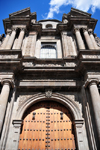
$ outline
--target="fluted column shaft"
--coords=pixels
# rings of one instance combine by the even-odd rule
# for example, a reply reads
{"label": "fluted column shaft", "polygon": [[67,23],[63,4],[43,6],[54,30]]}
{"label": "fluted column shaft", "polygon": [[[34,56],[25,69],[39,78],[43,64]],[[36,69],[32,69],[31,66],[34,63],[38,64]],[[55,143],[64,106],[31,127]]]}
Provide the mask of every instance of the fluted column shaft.
{"label": "fluted column shaft", "polygon": [[80,31],[79,29],[75,29],[75,33],[78,45],[79,49],[85,49],[85,46],[83,40],[81,36]]}
{"label": "fluted column shaft", "polygon": [[92,32],[89,32],[91,40],[93,44],[95,49],[100,49],[97,45],[96,41],[95,40]]}
{"label": "fluted column shaft", "polygon": [[9,39],[6,46],[6,49],[11,49],[12,46],[15,38],[16,32],[16,30],[13,30]]}
{"label": "fluted column shaft", "polygon": [[99,91],[98,90],[96,81],[93,81],[89,84],[89,88],[92,102],[94,113],[95,121],[98,134],[99,141],[100,143],[100,98]]}
{"label": "fluted column shaft", "polygon": [[20,49],[21,47],[24,36],[25,32],[25,29],[21,29],[18,39],[16,48],[14,49]]}
{"label": "fluted column shaft", "polygon": [[89,35],[87,30],[85,29],[83,29],[84,36],[86,40],[86,42],[88,46],[89,49],[94,49],[94,46]]}
{"label": "fluted column shaft", "polygon": [[10,37],[10,32],[8,33],[7,34],[3,42],[3,44],[2,44],[0,49],[5,49],[5,48]]}
{"label": "fluted column shaft", "polygon": [[10,82],[7,80],[3,82],[3,85],[0,98],[0,133],[1,133],[3,122],[6,110],[6,108],[7,104],[10,91]]}

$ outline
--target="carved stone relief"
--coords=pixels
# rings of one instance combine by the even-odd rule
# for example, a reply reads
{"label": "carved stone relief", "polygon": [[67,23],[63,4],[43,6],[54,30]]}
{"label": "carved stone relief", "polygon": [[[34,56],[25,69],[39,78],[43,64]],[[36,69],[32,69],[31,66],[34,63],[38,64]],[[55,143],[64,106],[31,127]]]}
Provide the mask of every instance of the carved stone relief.
{"label": "carved stone relief", "polygon": [[52,96],[52,90],[50,89],[46,89],[45,94],[46,97],[49,98]]}
{"label": "carved stone relief", "polygon": [[34,95],[22,95],[18,97],[18,101],[19,101],[18,107],[20,107],[23,102],[28,99],[32,97]]}

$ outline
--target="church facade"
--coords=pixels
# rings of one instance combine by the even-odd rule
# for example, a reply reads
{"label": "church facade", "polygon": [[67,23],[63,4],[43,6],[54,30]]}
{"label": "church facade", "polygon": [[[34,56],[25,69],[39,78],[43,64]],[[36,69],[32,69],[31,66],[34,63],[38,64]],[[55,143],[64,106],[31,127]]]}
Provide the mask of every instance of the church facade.
{"label": "church facade", "polygon": [[36,13],[31,13],[30,8],[27,8],[11,14],[8,16],[10,17],[3,20],[6,37],[3,34],[0,38],[0,90],[0,150],[100,150],[100,83],[100,39],[93,33],[97,22],[97,20],[91,17],[91,14],[72,8],[68,14],[63,14],[61,21],[55,19],[49,20],[43,20],[37,21]]}

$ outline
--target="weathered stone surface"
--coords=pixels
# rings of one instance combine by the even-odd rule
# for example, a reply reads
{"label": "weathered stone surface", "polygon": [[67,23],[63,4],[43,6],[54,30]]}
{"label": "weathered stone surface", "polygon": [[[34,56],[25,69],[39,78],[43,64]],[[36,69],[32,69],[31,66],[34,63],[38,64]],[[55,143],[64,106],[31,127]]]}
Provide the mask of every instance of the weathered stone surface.
{"label": "weathered stone surface", "polygon": [[[100,96],[98,90],[100,79],[100,51],[98,47],[100,47],[100,38],[95,37],[96,42],[94,40],[94,35],[93,31],[97,21],[96,19],[91,18],[91,14],[72,8],[69,13],[63,15],[62,21],[56,20],[55,19],[49,20],[44,20],[36,21],[36,13],[31,13],[30,8],[26,8],[26,9],[10,14],[8,18],[4,20],[4,24],[6,36],[2,43],[0,47],[0,81],[11,81],[5,84],[0,86],[1,96],[0,103],[1,119],[0,130],[1,128],[0,150],[18,150],[19,138],[20,132],[22,128],[22,120],[25,113],[29,107],[35,104],[40,101],[48,101],[52,100],[62,104],[68,109],[72,118],[73,122],[73,134],[75,134],[75,139],[78,150],[100,150],[100,113],[99,100]],[[40,58],[41,50],[42,45],[48,45],[48,50],[44,49],[45,57],[47,52],[49,53],[46,55],[52,55],[52,49],[49,45],[55,45],[56,54],[56,58]],[[90,81],[93,83],[95,78],[95,84],[89,84]],[[89,34],[91,30],[93,34]],[[98,46],[95,46],[97,41]],[[89,30],[83,30],[84,28]],[[26,29],[23,31],[22,29]]]}

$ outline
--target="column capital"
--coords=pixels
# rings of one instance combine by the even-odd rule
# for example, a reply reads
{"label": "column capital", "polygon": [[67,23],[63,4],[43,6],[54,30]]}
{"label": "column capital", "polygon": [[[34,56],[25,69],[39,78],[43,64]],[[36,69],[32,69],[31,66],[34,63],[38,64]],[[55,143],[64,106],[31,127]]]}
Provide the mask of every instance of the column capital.
{"label": "column capital", "polygon": [[83,32],[87,31],[88,32],[87,28],[82,28]]}
{"label": "column capital", "polygon": [[63,31],[62,30],[61,35],[67,35],[67,31]]}
{"label": "column capital", "polygon": [[95,78],[93,79],[87,79],[84,85],[85,89],[88,85],[89,86],[93,84],[98,84],[99,83],[99,79]]}
{"label": "column capital", "polygon": [[93,30],[91,29],[89,29],[88,32],[89,34],[93,34]]}
{"label": "column capital", "polygon": [[16,31],[18,28],[19,27],[15,25],[13,26],[12,27],[12,31]]}
{"label": "column capital", "polygon": [[80,29],[79,27],[74,27],[74,31],[73,29],[74,33],[81,30]]}
{"label": "column capital", "polygon": [[2,85],[7,84],[8,84],[12,87],[14,87],[14,80],[12,79],[2,79],[1,82]]}
{"label": "column capital", "polygon": [[25,31],[27,29],[25,27],[21,27],[20,29],[21,31]]}
{"label": "column capital", "polygon": [[7,29],[6,33],[10,35],[12,31],[12,30]]}
{"label": "column capital", "polygon": [[36,31],[31,31],[30,30],[29,35],[33,35],[33,36],[38,34],[38,32]]}

